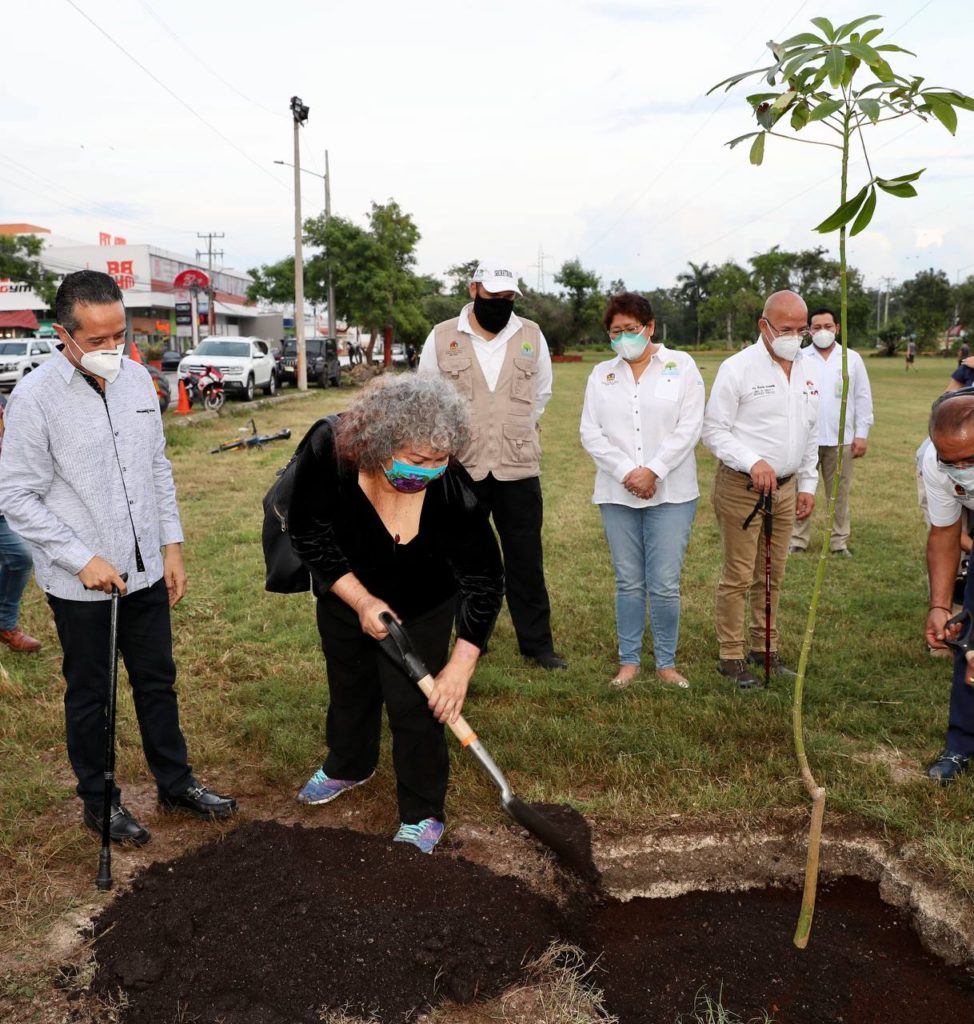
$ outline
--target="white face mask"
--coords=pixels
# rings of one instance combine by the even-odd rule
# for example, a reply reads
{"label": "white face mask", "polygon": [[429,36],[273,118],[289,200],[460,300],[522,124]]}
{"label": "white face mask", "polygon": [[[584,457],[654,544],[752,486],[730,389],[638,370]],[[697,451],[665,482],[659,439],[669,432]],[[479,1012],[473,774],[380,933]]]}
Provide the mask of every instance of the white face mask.
{"label": "white face mask", "polygon": [[822,329],[816,332],[812,335],[812,340],[815,346],[821,349],[826,349],[832,346],[835,342],[836,337],[834,332]]}
{"label": "white face mask", "polygon": [[794,360],[800,350],[802,341],[802,337],[797,334],[786,334],[774,338],[770,344],[775,354],[780,358],[790,362]]}
{"label": "white face mask", "polygon": [[70,334],[65,333],[79,353],[79,361],[81,365],[89,374],[103,379],[108,383],[114,382],[120,372],[124,343],[120,344],[114,349],[102,349],[90,352],[84,352]]}
{"label": "white face mask", "polygon": [[974,467],[962,467],[943,466],[944,471],[951,481],[962,488],[965,492],[970,492],[974,491]]}

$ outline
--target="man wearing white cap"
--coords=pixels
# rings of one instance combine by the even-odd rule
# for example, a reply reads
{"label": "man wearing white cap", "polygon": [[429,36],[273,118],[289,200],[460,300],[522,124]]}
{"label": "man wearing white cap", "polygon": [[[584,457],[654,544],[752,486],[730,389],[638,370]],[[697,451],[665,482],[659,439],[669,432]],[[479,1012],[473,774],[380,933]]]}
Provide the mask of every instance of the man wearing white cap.
{"label": "man wearing white cap", "polygon": [[544,577],[541,535],[543,508],[540,480],[540,444],[537,425],[552,391],[551,363],[546,340],[537,324],[517,317],[513,311],[515,297],[521,295],[516,275],[508,264],[498,261],[481,261],[468,288],[472,302],[465,305],[457,318],[436,325],[425,342],[417,372],[444,375],[469,400],[472,439],[459,458],[473,479],[477,496],[492,517],[503,551],[508,606],[522,654],[548,669],[567,668],[567,663],[555,654],[550,625],[550,604]]}

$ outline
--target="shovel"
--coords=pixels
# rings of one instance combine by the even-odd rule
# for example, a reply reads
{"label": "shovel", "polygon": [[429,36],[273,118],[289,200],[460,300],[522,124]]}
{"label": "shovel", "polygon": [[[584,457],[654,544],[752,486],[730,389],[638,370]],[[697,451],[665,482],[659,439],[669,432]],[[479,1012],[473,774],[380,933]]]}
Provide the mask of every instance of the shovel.
{"label": "shovel", "polygon": [[[550,849],[582,879],[591,880],[593,869],[551,821],[513,793],[509,782],[465,719],[461,716],[449,727],[464,748],[470,752],[500,791],[501,803],[506,812]],[[387,611],[378,616],[389,631],[389,637],[380,642],[383,650],[398,663],[428,698],[434,688],[434,681],[426,666],[416,654],[406,631]]]}

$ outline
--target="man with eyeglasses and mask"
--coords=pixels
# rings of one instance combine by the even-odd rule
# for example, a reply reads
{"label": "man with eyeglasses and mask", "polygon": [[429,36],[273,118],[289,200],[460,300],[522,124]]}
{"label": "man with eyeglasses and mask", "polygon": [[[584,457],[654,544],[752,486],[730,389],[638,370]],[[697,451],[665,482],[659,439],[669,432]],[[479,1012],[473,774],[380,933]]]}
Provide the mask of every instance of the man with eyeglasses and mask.
{"label": "man with eyeglasses and mask", "polygon": [[[923,457],[922,476],[927,502],[926,514],[930,525],[927,544],[927,557],[930,595],[925,634],[928,645],[935,650],[945,648],[946,623],[951,617],[962,535],[963,511],[974,509],[974,387],[947,392],[934,403],[929,422],[930,443]],[[945,748],[926,771],[930,779],[945,785],[951,783],[967,770],[974,755],[974,668],[960,652],[954,654],[953,677]],[[974,608],[972,574],[968,572],[963,604],[968,613]],[[959,632],[954,626],[949,637],[954,640]]]}
{"label": "man with eyeglasses and mask", "polygon": [[[773,675],[795,675],[781,663],[775,619],[793,525],[811,515],[817,481],[819,393],[805,366],[801,346],[808,333],[807,305],[794,291],[778,291],[768,298],[759,322],[759,341],[725,360],[719,368],[705,412],[702,440],[719,461],[711,497],[720,528],[723,560],[717,591],[716,624],[719,643],[718,672],[746,689],[760,685],[751,668],[764,664],[765,630],[765,548],[760,514],[753,516],[761,496],[771,495],[772,508],[771,607],[770,652]],[[745,641],[745,604],[750,593],[750,649]]]}
{"label": "man with eyeglasses and mask", "polygon": [[481,261],[469,285],[470,301],[457,318],[438,324],[428,336],[419,359],[418,373],[442,374],[469,400],[473,438],[458,457],[472,478],[477,496],[492,518],[503,552],[506,599],[521,653],[546,669],[567,669],[567,663],[555,653],[550,623],[550,603],[544,576],[541,532],[543,513],[538,422],[552,393],[551,362],[547,343],[538,325],[514,314],[514,301],[521,294],[514,271],[504,261]]}
{"label": "man with eyeglasses and mask", "polygon": [[[66,275],[55,297],[56,332],[62,343],[54,355],[20,382],[11,397],[0,464],[0,510],[32,549],[36,579],[51,606],[63,653],[67,750],[84,806],[83,821],[92,831],[101,832],[106,764],[105,736],[109,678],[110,596],[114,587],[122,595],[118,605],[118,645],[129,677],[145,755],[156,784],[161,810],[187,812],[201,818],[228,818],[237,809],[234,801],[211,792],[193,777],[179,723],[172,652],[170,610],[185,593],[181,527],[155,387],[144,367],[122,356],[127,332],[122,292],[110,275],[87,270]],[[110,810],[112,841],[142,846],[151,835],[124,807],[116,787]]]}
{"label": "man with eyeglasses and mask", "polygon": [[[802,353],[809,377],[815,380],[819,394],[818,463],[824,485],[826,507],[832,491],[839,453],[839,427],[842,391],[842,351],[837,339],[840,328],[833,311],[823,307],[809,314],[812,345]],[[866,455],[869,431],[874,419],[870,384],[863,359],[855,350],[847,348],[848,389],[842,465],[829,545],[832,555],[851,558],[852,553],[848,546],[851,531],[850,498],[854,461]],[[811,532],[811,517],[796,519],[791,538],[790,554],[807,551]]]}

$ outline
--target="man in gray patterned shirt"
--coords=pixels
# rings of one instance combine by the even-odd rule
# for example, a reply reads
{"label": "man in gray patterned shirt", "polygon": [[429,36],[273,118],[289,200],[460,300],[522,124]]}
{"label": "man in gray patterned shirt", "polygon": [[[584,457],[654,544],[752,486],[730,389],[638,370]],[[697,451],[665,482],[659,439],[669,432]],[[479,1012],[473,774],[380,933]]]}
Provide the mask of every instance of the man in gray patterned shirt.
{"label": "man in gray patterned shirt", "polygon": [[[193,777],[178,717],[170,613],[185,591],[181,526],[156,393],[146,368],[121,357],[127,329],[121,291],[111,276],[90,270],[66,275],[55,300],[56,330],[63,344],[53,356],[21,381],[10,398],[0,467],[0,511],[32,548],[36,578],[52,609],[63,653],[67,747],[88,828],[101,831],[105,762],[104,736],[109,677],[109,600],[113,585],[120,591],[118,644],[129,676],[146,759],[156,781],[160,806],[165,810],[182,810],[204,818],[227,818],[236,811],[236,802],[211,792]],[[111,814],[112,840],[141,846],[151,836],[124,807],[116,788]]]}

